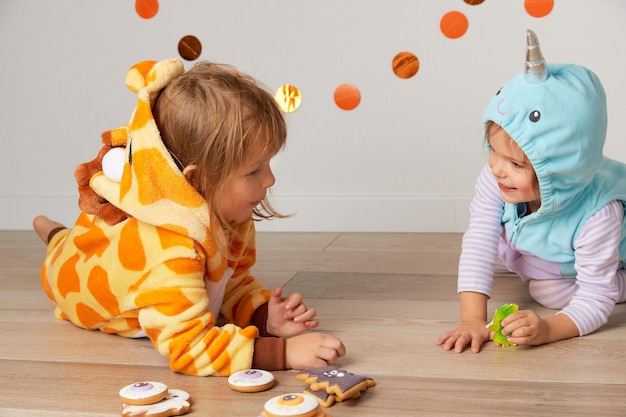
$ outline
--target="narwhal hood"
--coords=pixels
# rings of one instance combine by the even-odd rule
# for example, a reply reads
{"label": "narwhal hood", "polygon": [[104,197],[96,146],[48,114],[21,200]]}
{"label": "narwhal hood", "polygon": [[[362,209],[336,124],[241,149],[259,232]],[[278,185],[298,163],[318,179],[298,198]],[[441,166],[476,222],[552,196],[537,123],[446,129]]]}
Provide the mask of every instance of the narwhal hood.
{"label": "narwhal hood", "polygon": [[597,76],[587,68],[575,65],[549,65],[545,62],[535,33],[529,30],[527,34],[527,54],[525,71],[507,82],[491,100],[483,114],[483,122],[493,121],[502,127],[524,151],[535,169],[539,183],[542,202],[540,211],[545,212],[559,209],[576,201],[577,196],[588,186],[603,163],[603,149],[605,141],[607,124],[607,113],[605,92]]}

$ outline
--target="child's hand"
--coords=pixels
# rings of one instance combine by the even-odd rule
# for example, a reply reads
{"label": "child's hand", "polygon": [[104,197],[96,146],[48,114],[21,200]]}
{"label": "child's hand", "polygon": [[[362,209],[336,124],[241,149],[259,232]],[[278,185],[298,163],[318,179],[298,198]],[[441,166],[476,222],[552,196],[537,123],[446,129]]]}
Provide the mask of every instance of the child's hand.
{"label": "child's hand", "polygon": [[292,336],[317,327],[320,323],[315,318],[317,312],[313,309],[309,309],[302,303],[303,297],[300,293],[294,293],[286,297],[282,298],[282,288],[278,288],[273,291],[268,304],[268,316],[266,324],[267,332],[272,335],[281,337]]}
{"label": "child's hand", "polygon": [[476,320],[461,323],[455,330],[447,332],[442,335],[437,339],[436,344],[442,346],[444,350],[448,351],[454,349],[455,352],[462,353],[468,345],[473,353],[478,353],[481,347],[484,342],[490,340],[492,336],[490,332],[486,327],[486,322],[482,320]]}
{"label": "child's hand", "polygon": [[540,317],[533,310],[520,310],[511,314],[502,320],[501,325],[503,326],[502,330],[502,334],[507,336],[508,341],[516,344],[539,345],[546,343],[548,339],[548,327],[545,320]]}
{"label": "child's hand", "polygon": [[288,368],[301,370],[302,369],[322,367],[336,362],[339,357],[345,355],[346,351],[344,344],[339,338],[328,334],[313,332],[296,336],[286,339],[286,363]]}

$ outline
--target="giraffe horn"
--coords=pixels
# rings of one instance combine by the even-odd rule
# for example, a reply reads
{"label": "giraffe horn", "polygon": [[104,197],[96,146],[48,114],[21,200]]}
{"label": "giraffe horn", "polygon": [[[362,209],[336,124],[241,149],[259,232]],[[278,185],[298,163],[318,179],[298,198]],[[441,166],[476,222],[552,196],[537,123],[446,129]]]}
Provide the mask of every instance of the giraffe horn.
{"label": "giraffe horn", "polygon": [[542,83],[548,76],[547,65],[541,51],[537,35],[531,30],[527,30],[527,45],[526,54],[525,73],[524,77],[527,82],[535,84]]}

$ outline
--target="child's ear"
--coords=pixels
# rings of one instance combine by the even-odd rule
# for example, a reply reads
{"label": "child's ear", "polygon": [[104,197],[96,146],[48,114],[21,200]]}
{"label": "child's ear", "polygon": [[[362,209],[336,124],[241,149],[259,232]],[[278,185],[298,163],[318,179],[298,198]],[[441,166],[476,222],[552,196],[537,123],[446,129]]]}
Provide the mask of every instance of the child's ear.
{"label": "child's ear", "polygon": [[196,188],[197,188],[197,184],[196,177],[198,165],[193,164],[185,167],[182,172],[183,175],[190,184]]}

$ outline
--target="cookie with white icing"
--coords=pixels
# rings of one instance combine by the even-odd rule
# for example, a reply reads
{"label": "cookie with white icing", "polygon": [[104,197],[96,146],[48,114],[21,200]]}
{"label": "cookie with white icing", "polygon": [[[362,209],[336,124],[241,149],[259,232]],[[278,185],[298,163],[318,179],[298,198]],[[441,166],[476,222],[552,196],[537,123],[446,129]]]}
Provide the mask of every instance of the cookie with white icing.
{"label": "cookie with white icing", "polygon": [[264,417],[333,417],[324,411],[319,405],[317,399],[312,396],[301,393],[291,393],[277,396],[269,400],[265,403],[264,408],[260,415]]}
{"label": "cookie with white icing", "polygon": [[165,398],[168,392],[168,386],[162,383],[151,381],[147,381],[143,382],[139,382],[125,386],[119,392],[119,396],[124,403],[132,405],[142,405],[155,403]]}
{"label": "cookie with white icing", "polygon": [[165,398],[153,404],[137,405],[123,404],[122,413],[122,417],[166,417],[183,415],[188,412],[191,408],[189,401],[190,395],[185,391],[173,389],[169,389]]}
{"label": "cookie with white icing", "polygon": [[229,388],[239,392],[261,392],[270,389],[274,384],[274,378],[273,374],[265,370],[253,369],[249,369],[235,373],[229,376],[228,381]]}

